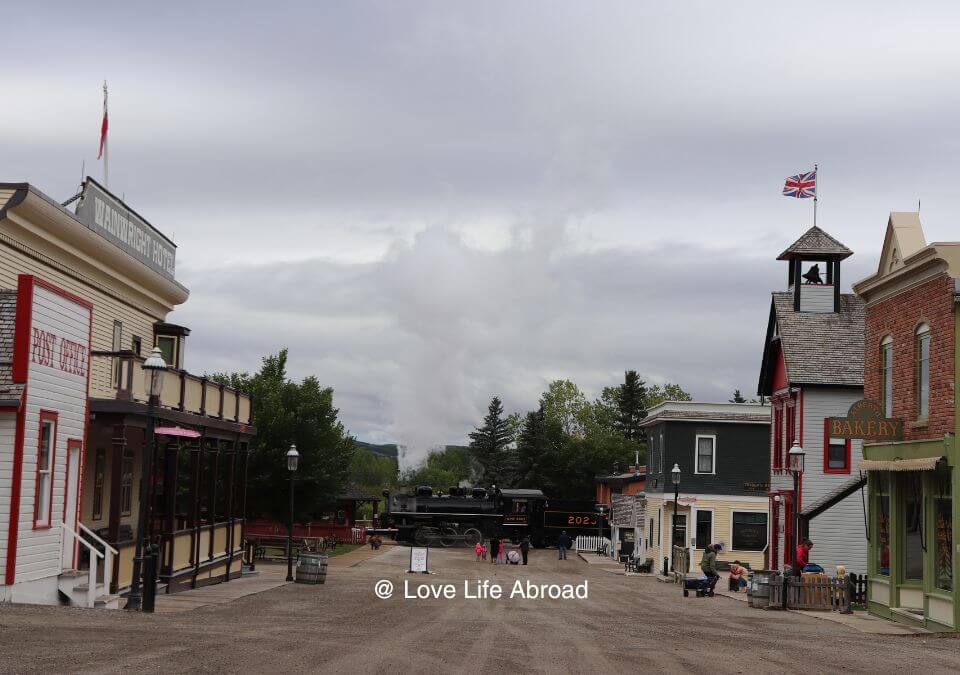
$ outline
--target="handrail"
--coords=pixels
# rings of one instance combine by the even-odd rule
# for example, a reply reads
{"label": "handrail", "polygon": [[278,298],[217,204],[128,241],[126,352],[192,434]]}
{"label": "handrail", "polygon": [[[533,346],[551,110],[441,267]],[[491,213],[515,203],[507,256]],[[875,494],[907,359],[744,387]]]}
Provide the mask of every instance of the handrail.
{"label": "handrail", "polygon": [[[60,523],[62,532],[71,536],[78,542],[86,546],[91,554],[90,559],[90,565],[88,573],[87,598],[87,606],[92,609],[95,605],[97,586],[97,558],[103,559],[107,556],[113,556],[110,552],[106,550],[102,553],[66,524],[62,520]],[[106,586],[109,593],[109,571],[112,566],[105,559],[104,573]]]}
{"label": "handrail", "polygon": [[114,548],[98,535],[87,527],[81,521],[78,524],[81,530],[88,534],[88,535],[107,549],[108,549],[115,555],[119,555],[118,551]]}

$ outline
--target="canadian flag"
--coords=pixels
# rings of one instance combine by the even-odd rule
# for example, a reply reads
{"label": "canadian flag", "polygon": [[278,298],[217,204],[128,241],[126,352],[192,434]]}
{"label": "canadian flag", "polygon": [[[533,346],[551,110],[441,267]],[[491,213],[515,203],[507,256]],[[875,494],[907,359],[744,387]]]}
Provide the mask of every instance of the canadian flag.
{"label": "canadian flag", "polygon": [[105,81],[103,89],[104,93],[103,113],[98,154],[97,159],[101,159],[105,145],[107,141],[108,125],[107,94],[107,85]]}

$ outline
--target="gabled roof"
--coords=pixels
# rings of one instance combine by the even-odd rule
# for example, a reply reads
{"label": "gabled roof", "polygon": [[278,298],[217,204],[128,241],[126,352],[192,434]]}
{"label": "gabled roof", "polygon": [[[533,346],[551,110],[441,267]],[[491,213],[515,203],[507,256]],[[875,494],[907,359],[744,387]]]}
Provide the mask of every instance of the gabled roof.
{"label": "gabled roof", "polygon": [[770,395],[775,364],[770,362],[777,351],[772,347],[777,340],[783,355],[789,384],[811,384],[841,386],[863,386],[864,340],[865,313],[863,302],[853,294],[840,294],[840,311],[835,313],[794,312],[794,297],[792,292],[774,292],[772,296],[771,314],[760,377],[759,394]]}
{"label": "gabled roof", "polygon": [[851,250],[817,226],[813,226],[796,241],[778,256],[777,260],[791,260],[798,257],[808,258],[817,256],[833,260],[842,260],[853,254]]}

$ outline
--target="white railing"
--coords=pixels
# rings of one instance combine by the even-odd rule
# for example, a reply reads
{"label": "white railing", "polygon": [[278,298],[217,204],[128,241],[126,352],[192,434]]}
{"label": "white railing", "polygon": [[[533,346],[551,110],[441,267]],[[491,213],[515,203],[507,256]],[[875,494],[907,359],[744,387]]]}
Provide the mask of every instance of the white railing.
{"label": "white railing", "polygon": [[89,562],[87,592],[87,606],[91,608],[95,606],[97,591],[97,575],[98,559],[104,560],[104,586],[108,594],[112,578],[113,558],[118,552],[80,522],[80,529],[90,536],[104,547],[104,551],[102,552],[67,525],[61,521],[61,527],[64,537],[63,543],[66,544],[68,536],[74,541],[84,545],[90,553]]}
{"label": "white railing", "polygon": [[78,522],[80,530],[102,546],[104,550],[105,558],[104,571],[103,575],[104,579],[104,585],[107,593],[110,592],[113,570],[113,557],[119,555],[118,550],[114,548],[98,535],[81,522]]}
{"label": "white railing", "polygon": [[579,535],[574,541],[574,550],[580,552],[589,552],[596,553],[598,549],[602,547],[610,555],[611,551],[609,538],[592,535]]}

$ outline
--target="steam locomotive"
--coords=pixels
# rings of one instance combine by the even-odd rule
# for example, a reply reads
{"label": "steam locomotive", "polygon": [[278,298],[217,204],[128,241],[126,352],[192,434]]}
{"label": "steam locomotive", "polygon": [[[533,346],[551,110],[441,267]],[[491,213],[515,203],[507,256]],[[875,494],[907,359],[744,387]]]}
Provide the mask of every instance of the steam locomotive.
{"label": "steam locomotive", "polygon": [[446,493],[434,491],[430,486],[421,486],[407,495],[384,492],[386,507],[380,518],[380,527],[370,532],[391,535],[399,542],[423,545],[438,544],[444,546],[463,545],[472,546],[478,541],[495,536],[517,542],[528,536],[534,548],[555,545],[561,532],[565,530],[571,539],[581,534],[609,536],[609,523],[605,514],[598,512],[595,502],[587,500],[562,500],[546,497],[540,489],[515,489],[450,487]]}

